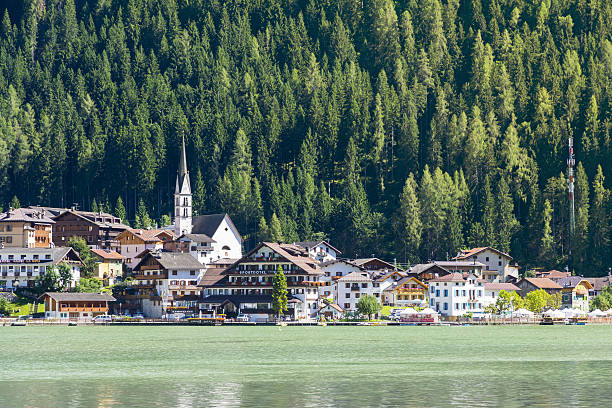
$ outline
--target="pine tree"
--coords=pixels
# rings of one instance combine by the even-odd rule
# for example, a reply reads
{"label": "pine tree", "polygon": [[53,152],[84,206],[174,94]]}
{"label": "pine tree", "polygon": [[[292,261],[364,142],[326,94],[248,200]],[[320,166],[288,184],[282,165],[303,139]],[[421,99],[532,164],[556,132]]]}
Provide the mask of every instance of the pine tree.
{"label": "pine tree", "polygon": [[513,236],[518,227],[518,222],[514,214],[514,205],[512,197],[511,197],[508,185],[504,177],[501,177],[498,186],[496,201],[497,207],[497,217],[496,224],[497,234],[496,245],[499,250],[506,253],[510,253],[510,247]]}
{"label": "pine tree", "polygon": [[498,243],[496,238],[496,231],[498,227],[502,227],[497,224],[496,215],[495,203],[491,189],[489,175],[485,176],[483,191],[481,197],[480,209],[481,213],[481,223],[484,232],[483,239],[486,246],[496,247]]}
{"label": "pine tree", "polygon": [[609,265],[610,243],[610,234],[611,230],[610,219],[610,190],[605,188],[604,181],[605,181],[601,165],[598,165],[596,174],[593,181],[593,194],[590,231],[591,231],[591,261],[594,272],[599,275],[603,275],[605,264]]}
{"label": "pine tree", "polygon": [[121,196],[118,196],[114,209],[114,215],[122,220],[122,224],[129,225],[127,218],[126,210],[123,203]]}
{"label": "pine tree", "polygon": [[576,166],[575,187],[575,229],[574,234],[571,238],[572,253],[573,257],[572,264],[577,273],[582,274],[589,271],[588,262],[588,254],[590,249],[589,236],[589,223],[590,201],[589,197],[590,193],[588,178],[581,162]]}
{"label": "pine tree", "polygon": [[286,277],[280,264],[278,264],[276,272],[273,279],[272,296],[272,303],[273,309],[277,315],[280,320],[281,315],[287,311],[287,293],[288,295]]}
{"label": "pine tree", "polygon": [[18,209],[22,207],[21,206],[19,199],[16,197],[18,196],[13,196],[12,201],[11,199],[10,207],[14,209]]}
{"label": "pine tree", "polygon": [[400,196],[399,210],[397,222],[397,231],[403,245],[404,263],[413,262],[418,261],[418,252],[421,242],[422,227],[421,218],[421,210],[416,191],[417,189],[416,183],[412,172],[406,180],[403,190]]}
{"label": "pine tree", "polygon": [[279,219],[275,213],[273,213],[269,224],[268,235],[270,240],[274,242],[283,242],[283,236],[282,227]]}
{"label": "pine tree", "polygon": [[554,241],[551,228],[552,215],[553,211],[550,203],[548,199],[545,199],[542,215],[542,228],[539,251],[539,258],[541,265],[545,265],[546,267],[550,267],[556,265],[557,261],[554,248]]}

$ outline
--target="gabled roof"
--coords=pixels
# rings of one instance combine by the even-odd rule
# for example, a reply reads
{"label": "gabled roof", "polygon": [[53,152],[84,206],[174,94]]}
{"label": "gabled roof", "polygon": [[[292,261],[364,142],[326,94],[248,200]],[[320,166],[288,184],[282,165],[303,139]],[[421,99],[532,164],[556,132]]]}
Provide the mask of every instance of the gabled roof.
{"label": "gabled roof", "polygon": [[138,269],[149,257],[153,257],[164,269],[202,269],[205,267],[199,262],[189,253],[167,252],[163,252],[152,252],[145,254],[139,264],[134,269]]}
{"label": "gabled roof", "polygon": [[46,292],[38,298],[41,299],[47,296],[57,301],[106,301],[111,302],[116,300],[115,298],[107,293],[91,293],[69,292]]}
{"label": "gabled roof", "polygon": [[195,234],[192,233],[188,234],[183,234],[180,238],[179,236],[178,240],[187,240],[193,242],[202,242],[213,243],[217,242],[208,236],[209,235],[203,234]]}
{"label": "gabled roof", "polygon": [[339,282],[371,282],[372,280],[368,275],[367,277],[367,273],[361,272],[352,272],[345,276],[344,276],[337,280]]}
{"label": "gabled roof", "polygon": [[146,242],[158,242],[162,240],[158,237],[162,234],[168,234],[171,239],[175,238],[176,236],[174,233],[166,229],[138,229],[130,228],[125,231],[121,234],[130,233],[136,236]]}
{"label": "gabled roof", "polygon": [[524,281],[528,282],[534,286],[541,289],[560,289],[563,287],[558,284],[552,280],[548,278],[524,278]]}
{"label": "gabled roof", "polygon": [[553,279],[563,278],[571,276],[571,272],[563,272],[556,270],[550,270],[552,271],[538,272],[536,274],[537,277],[544,277],[548,278]]}
{"label": "gabled roof", "polygon": [[49,216],[50,214],[41,210],[37,210],[29,208],[20,208],[18,209],[13,209],[9,211],[4,213],[0,213],[0,222],[30,222],[40,224],[56,224]]}
{"label": "gabled roof", "polygon": [[490,247],[477,247],[479,248],[474,248],[467,250],[462,250],[457,256],[453,258],[455,260],[459,260],[468,259],[477,254],[486,250],[490,250],[499,254],[511,260],[513,259],[509,254],[502,252],[494,248]]}
{"label": "gabled roof", "polygon": [[408,272],[410,274],[418,275],[432,268],[436,268],[441,270],[446,274],[450,273],[447,269],[437,264],[433,263],[427,263],[423,264],[416,264],[409,267]]}
{"label": "gabled roof", "polygon": [[374,280],[378,282],[382,282],[394,275],[398,275],[401,279],[405,279],[407,275],[399,271],[395,270],[379,276],[376,276]]}
{"label": "gabled roof", "polygon": [[328,307],[330,307],[334,309],[340,313],[344,313],[344,309],[340,306],[334,303],[328,303],[326,304],[325,304],[318,309],[318,313],[319,312],[325,308]]}
{"label": "gabled roof", "polygon": [[465,281],[464,276],[462,273],[453,272],[443,276],[436,278],[430,280],[430,282],[458,282]]}
{"label": "gabled roof", "polygon": [[127,258],[116,252],[111,250],[97,249],[91,249],[91,252],[99,257],[103,259],[110,260],[122,260]]}
{"label": "gabled roof", "polygon": [[373,261],[382,263],[383,264],[389,268],[387,269],[393,269],[402,270],[397,266],[389,263],[385,261],[375,257],[370,257],[372,258],[358,258],[353,260],[353,264],[354,263],[359,266],[365,267],[365,265]]}
{"label": "gabled roof", "polygon": [[472,259],[472,261],[461,261],[458,260],[454,261],[434,261],[433,263],[446,269],[454,267],[471,267],[469,266],[485,267],[486,265],[480,262],[476,261],[475,263]]}
{"label": "gabled roof", "polygon": [[334,247],[326,241],[325,240],[322,240],[318,241],[307,241],[295,242],[295,244],[303,247],[304,248],[308,249],[308,250],[317,246],[321,244],[323,244],[334,250],[337,254],[341,254],[341,251]]}
{"label": "gabled roof", "polygon": [[484,285],[485,290],[495,291],[502,290],[509,291],[507,292],[514,291],[520,291],[520,288],[511,283],[491,282],[485,282]]}
{"label": "gabled roof", "polygon": [[250,256],[264,246],[269,248],[290,262],[296,265],[307,273],[313,275],[319,275],[323,273],[320,268],[317,261],[310,257],[309,253],[302,247],[292,244],[269,242],[261,242],[241,259],[237,261],[227,269],[226,273],[230,272],[234,267],[242,262],[248,261]]}
{"label": "gabled roof", "polygon": [[226,268],[208,268],[203,275],[197,285],[201,287],[208,287],[214,285],[222,280],[227,277],[223,273]]}
{"label": "gabled roof", "polygon": [[337,258],[339,259],[331,259],[320,263],[320,266],[323,267],[329,266],[338,263],[344,263],[344,264],[358,268],[361,270],[364,270],[364,268],[347,259]]}
{"label": "gabled roof", "polygon": [[227,215],[228,222],[230,225],[236,232],[240,241],[242,241],[242,237],[227,213],[221,213],[219,214],[201,215],[193,217],[192,226],[192,234],[204,234],[212,238],[222,222]]}
{"label": "gabled roof", "polygon": [[398,281],[393,285],[385,290],[386,291],[392,291],[400,289],[402,286],[410,281],[413,281],[427,289],[428,285],[422,282],[415,277],[414,276],[410,276],[410,277],[403,278],[402,280]]}
{"label": "gabled roof", "polygon": [[595,291],[599,291],[603,290],[604,287],[609,287],[612,281],[612,280],[610,276],[604,276],[606,277],[586,278],[584,279],[588,280],[591,284],[592,286]]}
{"label": "gabled roof", "polygon": [[592,288],[592,284],[585,278],[580,276],[571,276],[567,277],[561,278],[553,280],[559,285],[564,288],[573,288],[577,286],[578,284],[582,283],[586,283],[586,287],[590,289]]}
{"label": "gabled roof", "polygon": [[[69,214],[72,214],[90,223],[95,224],[100,228],[129,229],[130,227],[121,223],[121,219],[110,214],[101,212],[94,212],[72,210],[65,211],[52,218],[56,221],[60,220]],[[109,218],[117,222],[96,221],[96,218],[100,218],[105,219]]]}

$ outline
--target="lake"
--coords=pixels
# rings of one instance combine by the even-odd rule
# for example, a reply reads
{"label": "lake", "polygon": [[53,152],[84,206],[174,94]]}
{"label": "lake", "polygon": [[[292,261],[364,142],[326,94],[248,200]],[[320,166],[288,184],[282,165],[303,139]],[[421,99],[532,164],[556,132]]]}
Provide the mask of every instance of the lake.
{"label": "lake", "polygon": [[600,406],[612,400],[612,326],[372,327],[122,327],[0,327],[0,407],[231,407],[242,406],[275,407],[470,406]]}

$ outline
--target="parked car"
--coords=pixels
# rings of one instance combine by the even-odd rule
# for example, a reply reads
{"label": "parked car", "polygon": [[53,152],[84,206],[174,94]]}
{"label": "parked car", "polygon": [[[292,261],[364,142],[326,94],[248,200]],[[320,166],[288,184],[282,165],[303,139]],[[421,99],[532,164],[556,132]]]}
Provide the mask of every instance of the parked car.
{"label": "parked car", "polygon": [[249,317],[247,315],[241,314],[237,316],[236,319],[237,322],[247,322],[249,321]]}
{"label": "parked car", "polygon": [[133,318],[138,319],[144,319],[144,316],[140,313],[136,313],[138,314],[134,314]]}
{"label": "parked car", "polygon": [[28,320],[33,318],[33,316],[31,315],[21,315],[23,316],[19,316],[18,320]]}
{"label": "parked car", "polygon": [[96,323],[105,323],[112,322],[112,316],[108,315],[98,315],[93,318],[93,322]]}

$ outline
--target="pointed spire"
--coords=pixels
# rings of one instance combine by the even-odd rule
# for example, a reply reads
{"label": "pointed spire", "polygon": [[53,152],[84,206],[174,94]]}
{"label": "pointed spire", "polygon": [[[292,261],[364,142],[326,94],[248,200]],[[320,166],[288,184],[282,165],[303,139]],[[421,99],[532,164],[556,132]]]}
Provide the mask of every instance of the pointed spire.
{"label": "pointed spire", "polygon": [[179,171],[180,179],[184,179],[182,178],[188,173],[187,166],[186,154],[185,143],[184,134],[183,132],[182,139],[182,150],[180,158],[179,167]]}

